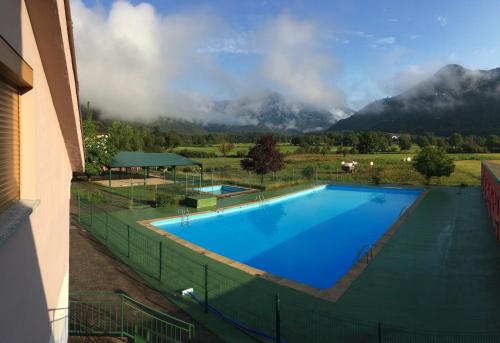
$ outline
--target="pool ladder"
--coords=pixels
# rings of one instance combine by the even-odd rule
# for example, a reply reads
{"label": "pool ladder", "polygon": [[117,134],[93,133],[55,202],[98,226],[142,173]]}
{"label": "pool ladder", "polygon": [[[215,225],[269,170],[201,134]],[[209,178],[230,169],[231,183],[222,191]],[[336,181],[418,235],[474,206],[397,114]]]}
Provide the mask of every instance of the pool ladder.
{"label": "pool ladder", "polygon": [[368,245],[364,245],[358,252],[355,259],[354,264],[356,264],[360,262],[365,259],[367,265],[373,258],[373,245],[371,244],[366,244]]}
{"label": "pool ladder", "polygon": [[256,201],[258,201],[260,205],[261,206],[265,205],[264,204],[265,199],[263,194],[260,194],[256,196]]}
{"label": "pool ladder", "polygon": [[178,211],[178,213],[181,217],[181,225],[189,225],[189,209],[187,208],[179,208]]}
{"label": "pool ladder", "polygon": [[409,206],[403,206],[399,214],[399,218],[400,217],[404,214],[408,207]]}

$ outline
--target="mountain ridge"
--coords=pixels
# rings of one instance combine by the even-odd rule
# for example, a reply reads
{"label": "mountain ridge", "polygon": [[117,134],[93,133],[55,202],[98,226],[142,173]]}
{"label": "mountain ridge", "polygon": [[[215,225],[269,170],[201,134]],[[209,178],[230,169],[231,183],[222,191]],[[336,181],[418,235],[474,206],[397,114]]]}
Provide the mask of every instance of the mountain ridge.
{"label": "mountain ridge", "polygon": [[488,70],[471,70],[456,64],[450,64],[439,69],[434,75],[409,89],[395,96],[377,100],[367,105],[353,115],[334,124],[329,130],[353,130],[362,131],[371,130],[391,132],[402,132],[417,133],[432,132],[438,134],[450,134],[454,132],[469,134],[487,134],[500,132],[500,68]]}

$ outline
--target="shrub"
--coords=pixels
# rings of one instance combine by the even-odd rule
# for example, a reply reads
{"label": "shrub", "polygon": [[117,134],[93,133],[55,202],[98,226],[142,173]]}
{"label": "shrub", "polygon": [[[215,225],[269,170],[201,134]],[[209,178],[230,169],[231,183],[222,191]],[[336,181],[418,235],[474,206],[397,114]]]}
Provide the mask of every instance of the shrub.
{"label": "shrub", "polygon": [[314,177],[315,173],[315,168],[311,166],[307,166],[302,170],[302,174],[304,178],[311,179]]}
{"label": "shrub", "polygon": [[156,199],[155,203],[156,207],[162,207],[173,206],[177,204],[177,202],[174,195],[166,193],[163,193],[159,192],[156,197]]}
{"label": "shrub", "polygon": [[374,184],[378,185],[381,183],[382,179],[382,168],[378,167],[372,169],[370,176]]}
{"label": "shrub", "polygon": [[218,156],[215,153],[211,152],[200,151],[185,149],[180,150],[182,151],[177,152],[178,154],[188,158],[213,158]]}
{"label": "shrub", "polygon": [[239,150],[236,153],[236,157],[240,158],[244,158],[246,155],[245,151]]}

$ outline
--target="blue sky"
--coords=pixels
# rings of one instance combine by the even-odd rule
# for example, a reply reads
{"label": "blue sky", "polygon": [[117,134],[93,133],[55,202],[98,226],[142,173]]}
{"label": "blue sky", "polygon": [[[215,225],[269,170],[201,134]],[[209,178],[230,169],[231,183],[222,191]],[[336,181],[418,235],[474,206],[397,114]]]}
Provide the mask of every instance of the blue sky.
{"label": "blue sky", "polygon": [[[377,98],[393,95],[418,82],[447,63],[457,63],[473,69],[488,69],[500,66],[500,1],[468,1],[452,0],[430,1],[379,0],[319,1],[268,0],[256,1],[245,0],[231,1],[179,1],[161,0],[139,1],[127,1],[133,8],[145,2],[150,4],[159,20],[200,15],[209,23],[203,31],[212,31],[205,36],[194,38],[196,54],[207,55],[207,63],[214,66],[214,70],[192,72],[186,70],[175,77],[167,88],[182,92],[198,93],[219,99],[235,97],[242,94],[232,90],[260,87],[301,96],[300,86],[293,82],[306,82],[311,88],[319,87],[323,90],[305,92],[304,100],[325,99],[315,94],[331,91],[337,94],[332,103],[344,103],[356,109]],[[273,51],[279,43],[266,39],[266,31],[276,29],[278,40],[286,29],[285,37],[294,38],[294,30],[310,30],[304,40]],[[277,56],[287,56],[296,55],[296,60],[290,62],[290,68],[279,71],[270,65],[266,72],[272,77],[253,77],[263,70],[263,63],[275,61]],[[105,17],[112,10],[114,1],[102,0],[83,0],[83,4],[89,11],[100,12]],[[303,79],[299,74],[294,80],[281,79],[279,73],[290,73],[298,65],[298,71],[310,72],[312,77]],[[303,55],[295,49],[305,50]],[[298,63],[299,58],[306,63]],[[268,49],[276,53],[268,53]]]}

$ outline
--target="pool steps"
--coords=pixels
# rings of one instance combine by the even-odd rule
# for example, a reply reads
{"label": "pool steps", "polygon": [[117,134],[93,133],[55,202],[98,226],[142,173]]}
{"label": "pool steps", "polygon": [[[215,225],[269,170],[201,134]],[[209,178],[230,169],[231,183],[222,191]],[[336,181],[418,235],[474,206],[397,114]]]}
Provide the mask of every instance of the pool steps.
{"label": "pool steps", "polygon": [[356,257],[353,264],[354,265],[360,262],[365,256],[366,258],[366,264],[368,264],[373,258],[373,246],[372,244],[368,244],[366,245],[365,245],[360,249],[356,255]]}
{"label": "pool steps", "polygon": [[181,226],[182,225],[189,225],[189,217],[190,213],[188,208],[182,207],[183,208],[179,208],[177,212],[180,217]]}

